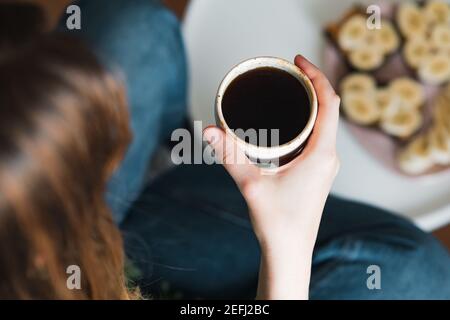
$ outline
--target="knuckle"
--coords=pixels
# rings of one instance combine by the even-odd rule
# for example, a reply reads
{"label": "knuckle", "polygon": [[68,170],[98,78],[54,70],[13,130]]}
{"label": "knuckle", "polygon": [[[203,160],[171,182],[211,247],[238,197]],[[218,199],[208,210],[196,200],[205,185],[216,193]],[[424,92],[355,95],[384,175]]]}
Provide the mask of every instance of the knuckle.
{"label": "knuckle", "polygon": [[337,160],[338,158],[337,152],[335,147],[333,146],[331,147],[329,147],[323,150],[322,155],[323,156],[327,159],[330,161],[328,162],[333,162]]}
{"label": "knuckle", "polygon": [[330,148],[322,151],[320,157],[322,161],[322,165],[325,167],[330,169],[330,170],[334,171],[338,170],[340,165],[340,161],[335,148]]}
{"label": "knuckle", "polygon": [[339,173],[341,165],[341,162],[339,156],[336,156],[335,163],[335,176]]}
{"label": "knuckle", "polygon": [[331,99],[333,103],[334,104],[339,105],[341,102],[341,98],[338,94],[334,93],[333,94]]}
{"label": "knuckle", "polygon": [[232,157],[232,152],[225,150],[224,154],[223,152],[222,160],[223,164],[232,165],[234,164],[233,155]]}
{"label": "knuckle", "polygon": [[240,188],[242,193],[247,200],[257,199],[260,191],[259,185],[255,181],[245,180],[241,183],[241,184]]}
{"label": "knuckle", "polygon": [[224,164],[234,164],[234,157],[233,146],[228,144],[226,142],[223,148],[222,160]]}

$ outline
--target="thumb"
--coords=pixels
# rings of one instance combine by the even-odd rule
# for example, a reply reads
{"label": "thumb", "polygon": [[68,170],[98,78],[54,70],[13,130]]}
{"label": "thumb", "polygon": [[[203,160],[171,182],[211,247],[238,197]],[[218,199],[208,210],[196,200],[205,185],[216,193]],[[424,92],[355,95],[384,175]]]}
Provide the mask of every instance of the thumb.
{"label": "thumb", "polygon": [[203,135],[206,140],[214,150],[216,158],[222,164],[241,190],[243,190],[247,184],[259,178],[259,170],[246,156],[244,152],[237,144],[233,138],[228,135],[222,130],[219,127],[211,126],[204,129]]}

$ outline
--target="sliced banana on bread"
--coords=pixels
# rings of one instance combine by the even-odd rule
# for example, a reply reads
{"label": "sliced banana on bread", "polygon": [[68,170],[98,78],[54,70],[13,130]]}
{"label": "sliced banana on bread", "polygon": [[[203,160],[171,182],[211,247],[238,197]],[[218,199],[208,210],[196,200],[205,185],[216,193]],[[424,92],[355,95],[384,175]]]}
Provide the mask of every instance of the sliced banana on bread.
{"label": "sliced banana on bread", "polygon": [[401,3],[398,8],[396,17],[398,26],[405,40],[405,44],[403,48],[403,57],[406,62],[417,74],[420,79],[425,83],[438,86],[446,83],[450,81],[450,4],[441,0],[427,1],[423,6],[408,2]]}

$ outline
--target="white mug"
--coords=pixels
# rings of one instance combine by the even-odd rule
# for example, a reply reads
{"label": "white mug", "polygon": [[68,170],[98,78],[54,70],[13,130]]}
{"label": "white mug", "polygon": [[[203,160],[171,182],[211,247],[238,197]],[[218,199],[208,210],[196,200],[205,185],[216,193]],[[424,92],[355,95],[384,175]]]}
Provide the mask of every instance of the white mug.
{"label": "white mug", "polygon": [[[216,123],[230,136],[235,140],[237,144],[254,163],[266,169],[276,169],[288,163],[301,153],[313,129],[317,117],[318,109],[318,105],[317,96],[313,85],[311,81],[302,70],[293,64],[283,59],[274,57],[257,57],[244,61],[237,65],[225,76],[220,85],[216,96],[215,109]],[[227,124],[222,111],[222,100],[228,86],[239,76],[249,71],[260,68],[267,68],[267,67],[281,70],[287,72],[298,80],[304,87],[308,95],[309,101],[310,115],[305,127],[295,138],[288,142],[280,145],[265,147],[249,143],[238,137],[231,128]],[[298,106],[300,108],[305,106]]]}

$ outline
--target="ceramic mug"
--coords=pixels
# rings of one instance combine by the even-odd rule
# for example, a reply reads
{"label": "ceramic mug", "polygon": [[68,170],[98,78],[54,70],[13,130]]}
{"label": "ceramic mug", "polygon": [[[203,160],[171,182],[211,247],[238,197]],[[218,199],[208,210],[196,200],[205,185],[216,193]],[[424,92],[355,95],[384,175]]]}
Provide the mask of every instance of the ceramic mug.
{"label": "ceramic mug", "polygon": [[[216,96],[215,107],[215,111],[216,123],[230,136],[235,140],[237,144],[245,153],[250,160],[261,167],[270,170],[279,168],[291,161],[300,154],[306,143],[313,129],[317,117],[318,109],[318,104],[316,92],[311,81],[302,70],[295,65],[283,59],[274,57],[256,57],[242,62],[231,69],[221,82]],[[245,73],[258,68],[275,68],[287,72],[298,80],[303,86],[307,93],[309,101],[310,115],[305,127],[296,137],[284,144],[273,146],[260,146],[246,142],[242,139],[228,126],[222,111],[222,103],[224,95],[228,87],[236,78]],[[305,106],[299,106],[300,109]]]}

